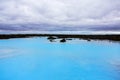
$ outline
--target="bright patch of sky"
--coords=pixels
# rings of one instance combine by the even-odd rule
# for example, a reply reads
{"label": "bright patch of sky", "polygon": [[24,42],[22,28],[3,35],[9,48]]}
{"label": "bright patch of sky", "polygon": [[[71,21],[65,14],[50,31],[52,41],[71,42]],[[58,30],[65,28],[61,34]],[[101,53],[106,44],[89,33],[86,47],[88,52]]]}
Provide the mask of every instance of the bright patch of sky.
{"label": "bright patch of sky", "polygon": [[0,0],[0,23],[11,23],[16,24],[20,23],[24,24],[25,23],[34,23],[41,24],[43,23],[48,24],[72,25],[104,25],[119,24],[120,22],[120,0]]}

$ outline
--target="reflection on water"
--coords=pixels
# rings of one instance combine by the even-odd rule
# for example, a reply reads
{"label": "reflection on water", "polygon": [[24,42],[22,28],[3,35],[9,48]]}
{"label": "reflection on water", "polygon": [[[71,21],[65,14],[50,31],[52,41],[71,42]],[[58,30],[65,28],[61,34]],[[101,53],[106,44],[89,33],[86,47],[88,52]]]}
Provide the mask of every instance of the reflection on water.
{"label": "reflection on water", "polygon": [[[113,43],[105,41],[88,41],[80,40],[74,39],[76,40],[67,39],[67,43],[65,39],[54,39],[50,42],[45,38],[22,38],[20,39],[19,39],[0,40],[0,80],[120,80],[120,76],[119,78],[120,72],[120,44],[118,43]],[[64,42],[65,43],[60,43],[60,42]]]}

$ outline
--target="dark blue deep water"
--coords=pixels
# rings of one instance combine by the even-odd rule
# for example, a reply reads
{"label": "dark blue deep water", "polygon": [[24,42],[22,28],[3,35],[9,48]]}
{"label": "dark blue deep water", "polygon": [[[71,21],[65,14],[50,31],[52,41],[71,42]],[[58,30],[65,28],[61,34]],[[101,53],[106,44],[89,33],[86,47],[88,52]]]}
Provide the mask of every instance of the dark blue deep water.
{"label": "dark blue deep water", "polygon": [[19,39],[0,40],[0,80],[120,80],[120,43],[105,41],[93,41],[87,42],[89,41],[79,40],[75,39],[75,40],[68,41],[65,43],[60,43],[57,39],[56,42],[50,42],[45,38],[17,38]]}

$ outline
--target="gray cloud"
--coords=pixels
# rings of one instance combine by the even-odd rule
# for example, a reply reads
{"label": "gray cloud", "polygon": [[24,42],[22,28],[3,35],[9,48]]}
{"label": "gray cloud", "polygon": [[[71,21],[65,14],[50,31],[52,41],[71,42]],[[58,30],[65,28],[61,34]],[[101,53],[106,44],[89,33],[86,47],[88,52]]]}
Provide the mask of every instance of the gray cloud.
{"label": "gray cloud", "polygon": [[120,23],[120,10],[119,6],[120,4],[120,0],[0,0],[0,23],[39,23],[54,24],[58,24],[75,25],[103,25],[103,24],[107,25],[112,24],[116,24]]}

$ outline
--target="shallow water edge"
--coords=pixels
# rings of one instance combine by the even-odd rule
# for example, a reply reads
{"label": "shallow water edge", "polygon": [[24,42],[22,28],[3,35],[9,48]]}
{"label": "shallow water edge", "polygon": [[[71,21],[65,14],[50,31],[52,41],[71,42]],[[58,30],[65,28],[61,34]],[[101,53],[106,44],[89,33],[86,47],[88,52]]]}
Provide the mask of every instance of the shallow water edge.
{"label": "shallow water edge", "polygon": [[113,41],[120,42],[120,34],[111,34],[107,35],[109,34],[104,35],[106,34],[92,35],[94,34],[89,35],[75,34],[0,34],[0,39],[5,39],[18,38],[22,38],[37,37],[49,37],[47,39],[52,42],[53,41],[56,39],[61,39],[60,42],[66,42],[68,40],[72,40],[72,38],[82,39],[85,40],[89,41],[94,40],[104,40]]}

